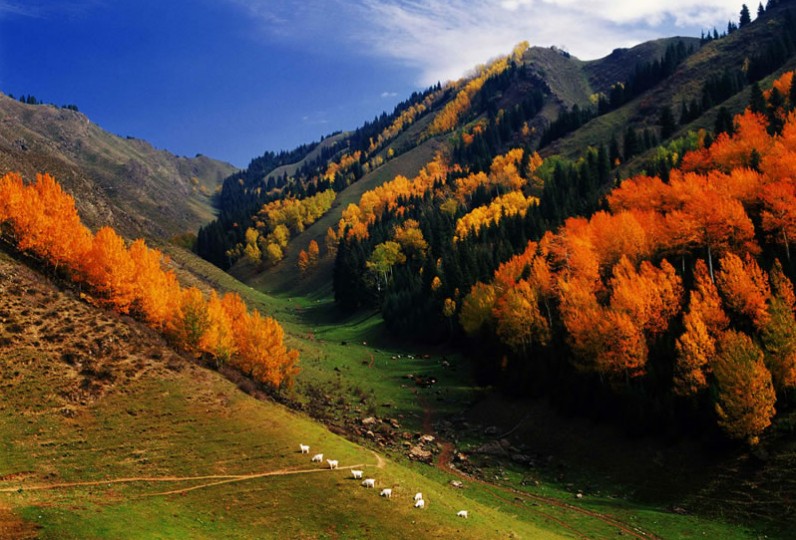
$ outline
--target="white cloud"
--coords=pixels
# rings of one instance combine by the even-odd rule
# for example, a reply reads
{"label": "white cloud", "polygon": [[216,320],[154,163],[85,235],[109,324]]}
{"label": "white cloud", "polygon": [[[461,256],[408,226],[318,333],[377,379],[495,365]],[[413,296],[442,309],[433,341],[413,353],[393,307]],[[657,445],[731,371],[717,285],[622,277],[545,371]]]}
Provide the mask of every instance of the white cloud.
{"label": "white cloud", "polygon": [[698,36],[701,29],[726,28],[727,20],[737,20],[740,8],[736,0],[667,0],[356,0],[227,0],[245,8],[260,21],[270,34],[303,42],[305,46],[337,47],[343,54],[352,47],[359,53],[398,61],[418,71],[418,82],[423,85],[460,77],[473,67],[499,55],[508,53],[516,43],[526,40],[532,45],[561,47],[582,59],[600,58],[618,47],[628,47],[650,39],[678,34]]}
{"label": "white cloud", "polygon": [[37,2],[32,2],[29,0],[0,0],[0,18],[17,16],[37,18],[58,17],[66,17],[71,18],[80,16],[92,9],[102,6],[106,0],[64,0],[57,3]]}
{"label": "white cloud", "polygon": [[390,98],[398,96],[396,92],[391,92],[385,91],[380,94],[381,99],[382,98]]}
{"label": "white cloud", "polygon": [[325,125],[329,123],[326,111],[316,111],[303,115],[301,118],[303,124],[312,126],[321,125]]}

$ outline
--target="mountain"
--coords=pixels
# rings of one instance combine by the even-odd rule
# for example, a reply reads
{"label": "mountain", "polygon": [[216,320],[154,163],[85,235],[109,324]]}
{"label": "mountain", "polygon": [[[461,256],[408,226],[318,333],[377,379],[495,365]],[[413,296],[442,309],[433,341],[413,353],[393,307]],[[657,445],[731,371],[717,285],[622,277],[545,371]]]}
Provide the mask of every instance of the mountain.
{"label": "mountain", "polygon": [[[350,203],[357,203],[362,194],[400,175],[411,178],[440,151],[450,164],[472,173],[488,170],[494,157],[514,147],[577,161],[588,147],[603,147],[610,163],[610,176],[624,176],[653,164],[647,162],[661,143],[700,128],[712,129],[723,106],[725,117],[741,111],[746,104],[741,92],[753,81],[783,66],[788,59],[788,3],[775,3],[756,21],[730,33],[700,38],[675,37],[651,41],[629,49],[617,49],[603,59],[584,62],[559,49],[521,46],[510,56],[492,63],[470,78],[418,92],[396,107],[392,114],[383,114],[352,133],[341,133],[289,153],[254,159],[248,169],[225,180],[219,199],[220,218],[199,230],[198,254],[224,269],[234,265],[236,275],[270,283],[269,287],[284,290],[305,286],[291,277],[300,253],[313,240],[323,248],[329,227],[335,228]],[[330,188],[338,194],[319,222],[314,218],[286,224],[277,241],[272,233],[279,222],[262,218],[276,200],[300,200]],[[586,194],[566,193],[548,180],[548,191],[535,194],[558,201],[540,206],[541,216],[550,228],[572,214],[592,210],[605,186]],[[328,277],[331,263],[321,257],[322,273]],[[660,117],[666,112],[670,123],[663,129]],[[325,280],[313,278],[311,287]],[[249,245],[249,257],[242,256]]]}
{"label": "mountain", "polygon": [[[152,258],[136,244],[136,266],[124,265],[125,241],[105,234],[86,260],[73,249],[60,265],[46,262],[55,237],[6,219],[0,238],[0,353],[3,363],[0,537],[383,537],[512,537],[787,538],[793,529],[793,445],[796,327],[789,248],[796,197],[789,172],[795,144],[794,21],[787,2],[771,2],[760,18],[722,35],[656,40],[585,63],[558,49],[520,46],[461,80],[428,88],[352,132],[336,133],[290,151],[263,153],[242,172],[204,158],[177,158],[139,141],[107,135],[75,111],[0,99],[4,111],[0,165],[32,175],[45,169],[64,183],[87,221],[159,243],[198,224],[196,250],[215,266],[176,245],[163,245],[170,258],[161,288],[140,286],[141,271]],[[251,329],[227,326],[213,291],[238,293],[248,308],[278,318],[287,346],[301,354],[294,386],[263,385],[234,348]],[[353,467],[394,491],[388,500],[350,478]],[[340,471],[310,462],[297,444],[340,460]],[[175,318],[142,319],[141,292]],[[412,497],[419,490],[427,497],[426,509],[414,509]],[[56,187],[24,188],[16,191],[57,193]],[[249,347],[268,366],[269,350]],[[212,199],[205,197],[223,174],[223,185]],[[109,308],[117,292],[122,314]]]}
{"label": "mountain", "polygon": [[105,131],[75,110],[40,104],[35,105],[23,103],[0,93],[0,167],[7,171],[18,171],[31,180],[39,172],[52,173],[76,199],[81,213],[88,225],[94,228],[110,224],[129,238],[143,236],[160,241],[194,231],[201,225],[214,217],[212,198],[221,180],[236,171],[233,166],[204,156],[189,158],[176,156],[164,150],[157,150],[145,141],[117,136]]}

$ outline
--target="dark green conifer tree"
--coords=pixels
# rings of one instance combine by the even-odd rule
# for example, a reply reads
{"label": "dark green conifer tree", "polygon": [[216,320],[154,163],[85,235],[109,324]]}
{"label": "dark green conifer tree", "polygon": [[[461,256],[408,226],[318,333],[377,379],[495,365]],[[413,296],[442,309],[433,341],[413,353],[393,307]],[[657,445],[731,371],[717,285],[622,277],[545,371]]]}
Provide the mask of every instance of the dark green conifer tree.
{"label": "dark green conifer tree", "polygon": [[751,23],[751,18],[749,9],[747,5],[743,4],[740,12],[739,27],[743,27],[750,23]]}

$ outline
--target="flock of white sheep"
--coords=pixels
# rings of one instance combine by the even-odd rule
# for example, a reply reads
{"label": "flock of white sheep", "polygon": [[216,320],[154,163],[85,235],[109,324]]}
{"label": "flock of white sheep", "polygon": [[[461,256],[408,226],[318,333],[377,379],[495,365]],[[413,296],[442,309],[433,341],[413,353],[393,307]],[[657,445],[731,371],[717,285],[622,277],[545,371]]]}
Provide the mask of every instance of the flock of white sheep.
{"label": "flock of white sheep", "polygon": [[[351,471],[354,479],[362,479],[361,485],[366,488],[375,488],[376,479],[372,478],[363,478],[364,471],[351,469]],[[417,492],[413,499],[415,508],[425,508],[426,503],[421,492]],[[384,488],[380,491],[379,495],[386,498],[391,499],[392,495],[392,488]],[[312,456],[311,462],[323,463],[324,458],[323,453],[319,453]],[[338,469],[338,460],[334,460],[326,459],[330,469]],[[300,444],[300,454],[309,454],[310,449],[309,445]],[[468,510],[461,510],[457,512],[457,517],[468,518]]]}

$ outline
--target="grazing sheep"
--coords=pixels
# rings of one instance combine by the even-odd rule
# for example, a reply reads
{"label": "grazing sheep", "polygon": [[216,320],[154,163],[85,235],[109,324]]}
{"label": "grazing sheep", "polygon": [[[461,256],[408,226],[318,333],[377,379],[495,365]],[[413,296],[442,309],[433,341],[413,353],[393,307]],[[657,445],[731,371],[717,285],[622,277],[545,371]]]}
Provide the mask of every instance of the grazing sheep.
{"label": "grazing sheep", "polygon": [[314,455],[311,459],[311,462],[322,462],[323,460],[323,455],[322,453]]}
{"label": "grazing sheep", "polygon": [[308,445],[300,444],[300,452],[303,454],[308,454],[310,449],[310,446]]}
{"label": "grazing sheep", "polygon": [[467,518],[468,518],[468,511],[466,510],[460,510],[457,514],[458,517]]}
{"label": "grazing sheep", "polygon": [[391,488],[385,488],[380,492],[380,496],[388,498],[391,498],[392,490]]}
{"label": "grazing sheep", "polygon": [[328,464],[330,469],[337,469],[338,465],[338,460],[328,460],[327,458],[327,462]]}
{"label": "grazing sheep", "polygon": [[354,479],[361,479],[363,474],[363,471],[361,470],[353,470],[351,471]]}
{"label": "grazing sheep", "polygon": [[362,483],[363,486],[367,488],[375,488],[375,479],[371,478],[367,478],[369,479],[365,479]]}
{"label": "grazing sheep", "polygon": [[414,497],[414,501],[417,501],[423,498],[423,496],[421,492],[417,492]]}
{"label": "grazing sheep", "polygon": [[424,499],[421,498],[416,501],[414,505],[415,508],[423,508],[425,507],[425,503]]}

